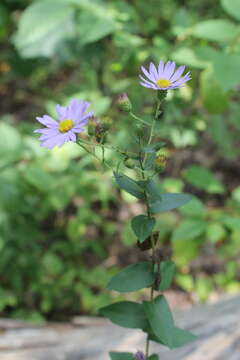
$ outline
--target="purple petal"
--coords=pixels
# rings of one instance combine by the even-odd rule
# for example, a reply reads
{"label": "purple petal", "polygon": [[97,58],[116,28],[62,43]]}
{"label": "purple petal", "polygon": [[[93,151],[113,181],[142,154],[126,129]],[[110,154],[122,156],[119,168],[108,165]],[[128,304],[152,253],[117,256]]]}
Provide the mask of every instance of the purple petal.
{"label": "purple petal", "polygon": [[80,118],[74,121],[75,125],[84,125],[88,123],[90,117],[91,118],[94,114],[93,110],[92,112],[89,112]]}
{"label": "purple petal", "polygon": [[158,90],[158,87],[154,85],[149,85],[145,83],[141,82],[140,83],[141,85],[147,88],[151,88],[155,90]]}
{"label": "purple petal", "polygon": [[148,73],[148,71],[142,66],[141,65],[141,69],[145,76],[152,81],[155,82],[155,80],[153,76],[151,75],[153,74]]}
{"label": "purple petal", "polygon": [[52,132],[57,132],[58,134],[58,129],[48,128],[44,128],[35,130],[34,129],[34,133],[47,134],[51,133]]}
{"label": "purple petal", "polygon": [[158,79],[158,73],[156,68],[154,64],[151,62],[149,68],[149,72],[153,77],[156,82]]}
{"label": "purple petal", "polygon": [[173,82],[177,80],[181,76],[185,69],[185,66],[183,65],[181,66],[177,69],[173,75],[170,80]]}
{"label": "purple petal", "polygon": [[168,73],[169,68],[171,65],[171,61],[168,61],[165,66],[164,69],[163,74],[162,74],[164,79],[165,79]]}
{"label": "purple petal", "polygon": [[58,122],[54,120],[54,119],[47,115],[42,116],[44,117],[36,117],[36,120],[42,124],[50,128],[54,128],[58,127]]}
{"label": "purple petal", "polygon": [[144,82],[149,85],[153,85],[153,83],[145,79],[144,78],[143,76],[139,75],[140,79]]}
{"label": "purple petal", "polygon": [[58,135],[50,138],[42,142],[41,145],[42,147],[46,147],[50,149],[51,149],[56,146],[61,147],[65,142],[67,138],[67,134],[60,134]]}
{"label": "purple petal", "polygon": [[159,62],[158,71],[158,79],[161,79],[163,73],[164,67],[164,62],[162,61]]}
{"label": "purple petal", "polygon": [[59,105],[58,103],[56,106],[56,110],[58,114],[59,118],[60,122],[61,121],[65,118],[66,114],[66,112],[67,108]]}
{"label": "purple petal", "polygon": [[166,79],[167,79],[169,80],[173,74],[174,72],[175,66],[175,62],[173,62],[169,65],[166,75]]}
{"label": "purple petal", "polygon": [[76,142],[76,136],[74,132],[73,131],[69,131],[68,134],[68,138],[69,136],[70,141]]}

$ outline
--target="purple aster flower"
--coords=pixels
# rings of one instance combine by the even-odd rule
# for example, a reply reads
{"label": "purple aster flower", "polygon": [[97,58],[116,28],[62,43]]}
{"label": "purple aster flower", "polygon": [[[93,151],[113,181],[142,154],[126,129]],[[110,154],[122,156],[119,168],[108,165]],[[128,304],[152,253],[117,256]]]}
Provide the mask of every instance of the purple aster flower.
{"label": "purple aster flower", "polygon": [[84,131],[84,127],[88,122],[89,118],[93,117],[93,112],[86,112],[87,108],[89,107],[90,103],[82,100],[73,99],[67,107],[56,105],[56,109],[58,116],[58,120],[54,120],[51,116],[45,115],[42,117],[38,117],[36,118],[41,124],[45,125],[45,128],[35,130],[34,132],[41,134],[39,139],[41,142],[41,146],[51,149],[56,146],[61,147],[64,143],[69,141],[76,142],[76,134]]}
{"label": "purple aster flower", "polygon": [[143,352],[142,351],[138,351],[135,355],[135,360],[145,360],[145,356]]}
{"label": "purple aster flower", "polygon": [[157,68],[153,63],[150,63],[149,70],[148,72],[142,65],[141,69],[143,73],[148,80],[147,80],[141,75],[139,75],[142,82],[139,82],[142,86],[156,90],[164,90],[175,89],[181,87],[185,83],[191,79],[190,72],[187,72],[183,77],[182,75],[185,69],[185,65],[178,67],[174,72],[176,66],[175,62],[168,61],[165,65],[161,60]]}

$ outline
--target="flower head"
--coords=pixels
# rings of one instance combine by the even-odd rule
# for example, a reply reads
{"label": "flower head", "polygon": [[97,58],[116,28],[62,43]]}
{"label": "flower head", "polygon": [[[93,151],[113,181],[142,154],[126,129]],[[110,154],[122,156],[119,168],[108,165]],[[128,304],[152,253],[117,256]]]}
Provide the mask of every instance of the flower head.
{"label": "flower head", "polygon": [[145,360],[145,356],[143,352],[139,351],[135,354],[135,359],[138,360]]}
{"label": "flower head", "polygon": [[119,95],[117,99],[117,102],[119,106],[120,110],[121,110],[128,113],[129,111],[130,113],[132,109],[132,105],[130,100],[127,94],[128,93],[123,93]]}
{"label": "flower head", "polygon": [[185,69],[185,65],[178,67],[174,72],[176,66],[175,62],[168,61],[166,64],[161,60],[157,68],[153,63],[150,63],[149,70],[148,72],[142,65],[141,69],[143,73],[148,80],[147,80],[141,75],[139,75],[141,80],[140,84],[146,88],[150,88],[156,90],[166,90],[175,89],[181,87],[185,83],[191,79],[190,72],[187,72],[183,77],[182,75]]}
{"label": "flower head", "polygon": [[36,117],[37,121],[44,125],[46,127],[33,131],[42,135],[38,138],[41,142],[41,146],[51,149],[56,146],[60,147],[66,142],[70,141],[75,142],[76,140],[76,134],[82,132],[89,119],[93,116],[93,112],[86,112],[86,111],[90,104],[88,102],[81,100],[73,99],[68,107],[64,107],[57,104],[56,109],[58,116],[58,120],[54,120],[51,116],[45,115],[42,117]]}

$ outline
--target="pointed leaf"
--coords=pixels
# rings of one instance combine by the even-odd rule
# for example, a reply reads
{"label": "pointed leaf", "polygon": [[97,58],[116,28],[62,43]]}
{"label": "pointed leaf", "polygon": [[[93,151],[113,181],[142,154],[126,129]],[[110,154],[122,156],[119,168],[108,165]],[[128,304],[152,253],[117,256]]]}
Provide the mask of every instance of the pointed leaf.
{"label": "pointed leaf", "polygon": [[164,345],[171,347],[173,342],[172,337],[172,331],[174,327],[174,323],[172,315],[167,302],[164,296],[160,295],[151,302],[144,302],[143,304],[146,315],[149,321],[154,334],[159,338]]}
{"label": "pointed leaf", "polygon": [[121,271],[112,278],[107,286],[108,289],[113,290],[120,292],[130,292],[134,291],[151,286],[153,283],[155,278],[154,274],[151,269],[151,264],[148,262],[144,262],[140,263],[134,264],[127,267]]}
{"label": "pointed leaf", "polygon": [[114,172],[114,176],[117,183],[119,187],[127,192],[132,195],[139,199],[143,199],[144,197],[144,192],[143,190],[136,181],[125,175],[121,173],[118,173]]}
{"label": "pointed leaf", "polygon": [[222,6],[226,12],[237,20],[240,20],[240,0],[221,0],[221,4]]}
{"label": "pointed leaf", "polygon": [[146,238],[148,238],[150,235],[155,225],[156,221],[154,218],[151,218],[145,215],[138,215],[133,218],[131,224],[132,229],[141,244]]}
{"label": "pointed leaf", "polygon": [[126,352],[111,352],[109,353],[111,360],[134,360],[134,357],[132,353]]}
{"label": "pointed leaf", "polygon": [[172,261],[165,261],[160,264],[160,283],[159,290],[162,291],[163,291],[167,289],[171,286],[172,281],[176,271],[176,266],[174,262]]}
{"label": "pointed leaf", "polygon": [[139,328],[144,329],[147,325],[147,320],[142,304],[134,302],[128,301],[121,301],[107,306],[100,309],[100,314],[111,320],[114,323],[123,327],[130,328]]}
{"label": "pointed leaf", "polygon": [[182,346],[183,346],[197,339],[197,337],[193,334],[190,332],[186,330],[175,327],[174,328],[172,333],[173,339],[172,348],[176,348]]}
{"label": "pointed leaf", "polygon": [[161,200],[161,194],[160,189],[157,183],[153,180],[149,180],[145,182],[144,186],[145,190],[147,193],[148,194],[150,203],[160,200]]}
{"label": "pointed leaf", "polygon": [[168,211],[179,207],[184,205],[192,199],[190,195],[189,194],[167,193],[165,194],[161,194],[161,200],[159,200],[150,204],[150,210],[152,213],[156,213]]}

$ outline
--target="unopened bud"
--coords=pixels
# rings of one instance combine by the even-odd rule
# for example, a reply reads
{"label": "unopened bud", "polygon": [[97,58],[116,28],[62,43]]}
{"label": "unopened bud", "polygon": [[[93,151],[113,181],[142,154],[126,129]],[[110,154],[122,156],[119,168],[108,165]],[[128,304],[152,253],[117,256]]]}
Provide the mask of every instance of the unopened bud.
{"label": "unopened bud", "polygon": [[105,132],[109,130],[111,127],[112,123],[112,119],[109,117],[104,117],[102,120],[103,131]]}
{"label": "unopened bud", "polygon": [[145,360],[145,356],[143,352],[142,351],[138,351],[135,355],[135,360]]}
{"label": "unopened bud", "polygon": [[165,156],[161,155],[159,156],[157,156],[155,160],[155,168],[157,171],[161,171],[164,170],[165,166],[166,167],[167,160]]}
{"label": "unopened bud", "polygon": [[95,135],[95,131],[97,123],[97,121],[96,117],[92,116],[88,122],[88,134],[89,136],[93,136]]}
{"label": "unopened bud", "polygon": [[119,106],[120,110],[121,110],[128,113],[131,112],[132,108],[132,105],[129,99],[127,94],[125,93],[118,95],[118,97],[117,102]]}
{"label": "unopened bud", "polygon": [[124,165],[127,167],[131,169],[135,168],[135,164],[134,160],[130,158],[126,158],[124,161]]}
{"label": "unopened bud", "polygon": [[95,137],[97,142],[100,143],[104,143],[105,141],[105,137],[106,139],[104,132],[103,126],[102,123],[98,121],[96,124],[95,129]]}

